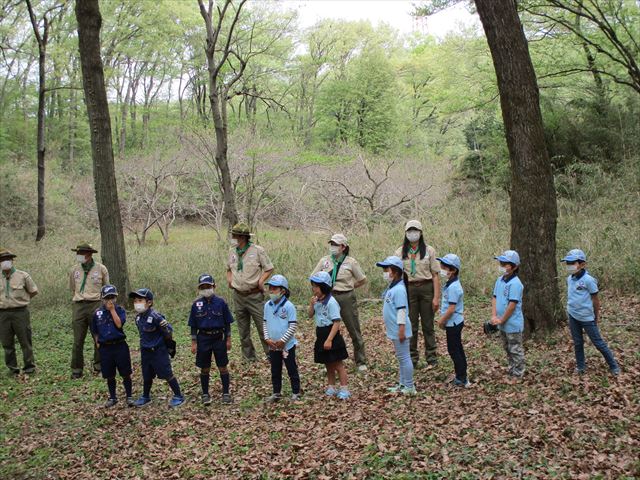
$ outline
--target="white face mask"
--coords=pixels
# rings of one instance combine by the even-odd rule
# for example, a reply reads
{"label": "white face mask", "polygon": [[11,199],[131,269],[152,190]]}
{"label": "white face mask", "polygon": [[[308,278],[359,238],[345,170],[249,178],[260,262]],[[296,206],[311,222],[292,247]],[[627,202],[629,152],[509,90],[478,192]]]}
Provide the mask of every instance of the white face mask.
{"label": "white face mask", "polygon": [[330,245],[329,247],[329,251],[330,255],[337,256],[340,254],[341,247],[337,245]]}
{"label": "white face mask", "polygon": [[269,296],[272,303],[276,303],[279,302],[282,297],[282,294],[280,293],[270,293]]}
{"label": "white face mask", "polygon": [[209,288],[207,289],[203,289],[199,290],[200,293],[203,297],[208,298],[212,297],[214,294],[214,290],[213,288]]}
{"label": "white face mask", "polygon": [[141,303],[134,303],[134,310],[138,313],[143,313],[148,309],[146,303],[145,303],[139,302]]}
{"label": "white face mask", "polygon": [[12,260],[7,260],[0,262],[0,269],[5,270],[9,270],[12,268],[13,264]]}
{"label": "white face mask", "polygon": [[390,283],[391,283],[393,279],[390,272],[386,271],[384,271],[383,274],[383,278],[385,282]]}
{"label": "white face mask", "polygon": [[503,274],[503,275],[507,273],[507,271],[506,267],[503,266],[499,266],[498,269],[501,274]]}
{"label": "white face mask", "polygon": [[230,238],[230,243],[231,247],[232,247],[236,248],[238,245],[238,240],[236,238],[232,238],[231,240]]}
{"label": "white face mask", "polygon": [[442,278],[449,278],[449,271],[447,270],[441,269],[439,273]]}
{"label": "white face mask", "polygon": [[572,265],[567,264],[566,267],[566,271],[571,274],[573,274],[577,272],[578,270],[578,266],[574,264]]}
{"label": "white face mask", "polygon": [[414,243],[419,241],[421,234],[421,232],[417,231],[410,231],[406,233],[406,237],[409,242]]}
{"label": "white face mask", "polygon": [[84,263],[86,262],[86,258],[85,255],[79,254],[77,254],[76,257],[76,261],[79,263]]}

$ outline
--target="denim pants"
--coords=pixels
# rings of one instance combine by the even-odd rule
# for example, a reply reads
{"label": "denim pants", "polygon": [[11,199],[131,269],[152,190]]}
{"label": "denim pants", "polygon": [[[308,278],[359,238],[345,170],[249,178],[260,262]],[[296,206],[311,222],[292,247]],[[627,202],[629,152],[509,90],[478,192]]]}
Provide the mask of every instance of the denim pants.
{"label": "denim pants", "polygon": [[447,349],[450,356],[454,364],[455,373],[456,379],[462,382],[467,382],[467,362],[462,342],[461,335],[464,323],[459,324],[451,327],[446,327]]}
{"label": "denim pants", "polygon": [[410,343],[409,339],[405,339],[404,342],[400,342],[398,339],[394,339],[393,342],[395,352],[399,365],[399,384],[400,384],[408,388],[414,388],[413,371],[413,363],[410,354]]}
{"label": "denim pants", "polygon": [[595,321],[585,322],[579,321],[569,315],[569,326],[573,340],[576,360],[576,368],[583,371],[586,367],[585,363],[584,346],[583,330],[586,332],[589,338],[598,351],[602,354],[608,365],[610,370],[614,371],[619,369],[618,365],[611,351],[599,332],[599,329]]}

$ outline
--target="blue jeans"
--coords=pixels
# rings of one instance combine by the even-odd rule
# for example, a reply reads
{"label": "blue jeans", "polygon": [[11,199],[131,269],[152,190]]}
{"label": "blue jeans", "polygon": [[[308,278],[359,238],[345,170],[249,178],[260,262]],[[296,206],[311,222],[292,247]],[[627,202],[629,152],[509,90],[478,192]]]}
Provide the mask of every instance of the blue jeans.
{"label": "blue jeans", "polygon": [[569,314],[569,326],[573,340],[576,359],[576,366],[578,370],[583,370],[586,368],[585,361],[584,348],[583,329],[587,334],[596,349],[602,354],[612,372],[620,369],[611,351],[600,334],[599,329],[595,321],[585,322],[578,321]]}
{"label": "blue jeans", "polygon": [[408,388],[414,388],[413,373],[413,363],[410,354],[410,341],[407,337],[403,343],[396,339],[392,340],[395,352],[399,365],[399,383]]}

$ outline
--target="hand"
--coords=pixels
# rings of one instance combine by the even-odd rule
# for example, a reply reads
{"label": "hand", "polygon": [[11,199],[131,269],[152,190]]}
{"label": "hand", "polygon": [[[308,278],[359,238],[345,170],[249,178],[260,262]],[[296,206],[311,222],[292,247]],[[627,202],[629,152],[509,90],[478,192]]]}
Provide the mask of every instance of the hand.
{"label": "hand", "polygon": [[258,290],[262,293],[266,292],[265,291],[264,287],[264,283],[260,280],[259,279],[258,286]]}
{"label": "hand", "polygon": [[277,350],[282,350],[284,347],[285,343],[283,341],[279,340],[275,342],[274,343]]}
{"label": "hand", "polygon": [[115,309],[115,302],[112,300],[110,300],[106,302],[106,307],[109,312],[113,312]]}
{"label": "hand", "polygon": [[332,347],[332,340],[327,339],[324,344],[323,346],[324,350],[330,350]]}
{"label": "hand", "polygon": [[275,343],[274,341],[270,339],[266,339],[265,342],[271,351],[276,349]]}
{"label": "hand", "polygon": [[398,339],[400,343],[404,343],[404,342],[406,339],[405,333],[404,332],[400,332],[398,336]]}
{"label": "hand", "polygon": [[490,323],[493,325],[497,325],[501,324],[499,317],[495,316],[493,316]]}
{"label": "hand", "polygon": [[445,330],[446,328],[446,322],[441,320],[438,320],[438,325],[441,329]]}
{"label": "hand", "polygon": [[316,296],[312,296],[310,302],[310,306],[314,306],[317,303],[318,299]]}
{"label": "hand", "polygon": [[197,343],[196,341],[192,341],[191,346],[191,353],[195,355],[197,351]]}
{"label": "hand", "polygon": [[160,327],[164,328],[168,326],[168,321],[166,319],[162,319],[159,324],[160,326]]}
{"label": "hand", "polygon": [[231,341],[231,337],[229,335],[226,340],[226,347],[227,351],[230,351],[231,349],[231,345],[232,345]]}
{"label": "hand", "polygon": [[434,298],[432,302],[433,311],[436,312],[438,311],[439,307],[439,299],[435,298]]}

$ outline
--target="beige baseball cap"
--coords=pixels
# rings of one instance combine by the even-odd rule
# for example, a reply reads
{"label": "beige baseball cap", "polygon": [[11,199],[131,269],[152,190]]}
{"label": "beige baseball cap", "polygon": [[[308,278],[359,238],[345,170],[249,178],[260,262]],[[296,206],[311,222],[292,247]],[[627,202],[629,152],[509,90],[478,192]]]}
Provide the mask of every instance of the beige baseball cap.
{"label": "beige baseball cap", "polygon": [[406,231],[412,228],[422,231],[423,229],[421,222],[417,220],[411,220],[406,223],[405,230]]}
{"label": "beige baseball cap", "polygon": [[332,242],[338,245],[341,245],[348,246],[348,241],[346,236],[342,234],[338,233],[337,233],[333,235],[332,236],[329,242],[330,243]]}

